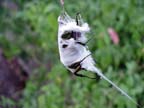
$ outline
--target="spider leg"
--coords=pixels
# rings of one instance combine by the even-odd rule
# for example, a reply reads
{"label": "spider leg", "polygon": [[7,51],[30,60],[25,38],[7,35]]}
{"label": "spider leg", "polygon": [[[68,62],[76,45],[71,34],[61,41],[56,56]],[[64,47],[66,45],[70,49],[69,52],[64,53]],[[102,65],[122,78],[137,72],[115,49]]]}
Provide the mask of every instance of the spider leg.
{"label": "spider leg", "polygon": [[97,78],[93,78],[79,73],[78,72],[83,69],[81,67],[81,62],[85,60],[87,57],[91,55],[90,53],[89,55],[88,55],[78,62],[74,63],[69,66],[67,66],[71,69],[75,69],[75,71],[74,73],[73,71],[74,75],[81,77],[86,77],[91,79],[95,79]]}
{"label": "spider leg", "polygon": [[82,71],[81,65],[79,65],[76,69],[74,73],[74,75],[78,76],[79,77],[85,77],[91,79],[95,79],[97,78],[93,78],[82,74],[78,73],[81,69]]}
{"label": "spider leg", "polygon": [[75,42],[78,44],[83,45],[81,46],[86,46],[86,43],[79,42]]}
{"label": "spider leg", "polygon": [[76,17],[76,21],[77,25],[79,25],[80,27],[81,23],[81,17],[80,12],[77,12]]}
{"label": "spider leg", "polygon": [[[90,37],[85,44],[87,45],[90,41],[94,40],[95,37],[91,37]],[[89,33],[92,34],[94,36],[94,33],[92,32]]]}

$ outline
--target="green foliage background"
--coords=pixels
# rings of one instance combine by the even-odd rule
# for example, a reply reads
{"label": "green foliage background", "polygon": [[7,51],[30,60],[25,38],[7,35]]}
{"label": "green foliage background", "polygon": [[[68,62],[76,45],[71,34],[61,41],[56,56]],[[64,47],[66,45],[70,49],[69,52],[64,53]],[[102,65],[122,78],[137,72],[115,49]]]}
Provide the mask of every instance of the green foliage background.
{"label": "green foliage background", "polygon": [[[41,64],[40,68],[34,70],[30,76],[23,94],[23,99],[16,103],[23,108],[137,108],[135,104],[130,101],[114,89],[104,80],[96,81],[83,78],[78,78],[74,76],[69,74],[62,64],[60,63],[59,58],[57,44],[57,28],[58,30],[57,18],[61,12],[61,8],[60,4],[58,0],[26,0],[24,1],[21,0],[17,1],[13,1],[19,6],[17,10],[11,10],[7,8],[0,8],[0,45],[4,50],[5,55],[10,59],[15,56],[19,56],[23,58],[27,57],[35,59]],[[139,104],[144,105],[144,0],[113,0],[109,1],[103,0],[86,0],[88,1],[80,0],[65,0],[65,7],[67,11],[70,15],[75,17],[76,12],[81,12],[83,19],[88,22],[92,30],[93,34],[91,34],[94,38],[88,45],[93,53],[93,57],[98,61],[98,66],[103,72],[106,76],[114,82],[136,100]],[[107,30],[110,26],[115,29],[119,35],[120,41],[119,45],[114,45],[111,41],[110,37]],[[53,66],[49,72],[45,67],[45,65],[50,62]],[[86,74],[90,73],[84,72]]]}

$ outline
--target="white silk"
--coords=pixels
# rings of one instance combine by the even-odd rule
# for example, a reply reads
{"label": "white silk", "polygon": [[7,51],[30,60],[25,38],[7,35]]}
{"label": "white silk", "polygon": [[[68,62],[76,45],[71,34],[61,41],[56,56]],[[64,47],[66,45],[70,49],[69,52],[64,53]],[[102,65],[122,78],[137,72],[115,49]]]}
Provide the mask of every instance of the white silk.
{"label": "white silk", "polygon": [[[59,24],[58,33],[58,42],[60,57],[61,62],[66,66],[72,65],[71,64],[81,60],[86,56],[91,53],[89,51],[89,50],[85,49],[87,48],[81,45],[76,43],[76,42],[80,42],[84,43],[88,40],[87,39],[85,35],[85,33],[89,32],[90,29],[87,23],[85,23],[81,26],[76,25],[76,21],[75,23],[74,19],[68,19],[70,20],[66,22],[65,23],[63,19],[61,19],[61,15],[58,19]],[[79,32],[81,33],[81,37],[77,38],[77,40],[74,40],[73,38],[66,40],[61,38],[62,34],[66,31],[72,31]],[[65,48],[62,47],[63,44],[67,44],[69,46]]]}

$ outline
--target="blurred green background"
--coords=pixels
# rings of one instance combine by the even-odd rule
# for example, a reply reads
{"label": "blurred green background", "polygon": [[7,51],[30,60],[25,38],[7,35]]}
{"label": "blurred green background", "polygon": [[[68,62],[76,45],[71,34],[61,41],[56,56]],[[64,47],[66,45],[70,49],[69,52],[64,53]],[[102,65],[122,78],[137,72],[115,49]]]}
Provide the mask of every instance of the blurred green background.
{"label": "blurred green background", "polygon": [[[30,73],[21,99],[15,103],[7,103],[12,108],[15,104],[23,108],[138,108],[137,106],[110,86],[109,83],[103,80],[92,80],[84,78],[79,78],[71,75],[59,61],[59,57],[57,43],[57,31],[58,27],[57,18],[59,16],[62,9],[58,0],[5,0],[0,2],[0,46],[3,50],[5,55],[8,59],[18,56],[25,61],[34,60],[39,66],[33,69]],[[136,100],[139,104],[144,105],[144,0],[109,0],[111,1],[103,0],[65,0],[65,7],[70,16],[76,17],[75,16],[77,12],[81,12],[83,19],[88,22],[92,30],[93,34],[88,35],[95,38],[90,41],[88,45],[93,53],[93,56],[98,62],[97,66],[102,70],[105,75]],[[108,32],[108,28],[113,28],[118,34],[120,42],[117,45],[113,43]],[[85,74],[89,74],[88,72],[84,72]]]}

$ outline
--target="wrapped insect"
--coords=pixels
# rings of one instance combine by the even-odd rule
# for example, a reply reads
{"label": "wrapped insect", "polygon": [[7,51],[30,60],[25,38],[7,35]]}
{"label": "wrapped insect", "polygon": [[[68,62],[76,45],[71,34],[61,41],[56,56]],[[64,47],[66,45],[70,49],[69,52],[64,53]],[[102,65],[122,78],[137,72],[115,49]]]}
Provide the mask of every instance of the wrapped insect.
{"label": "wrapped insect", "polygon": [[86,32],[87,34],[90,30],[90,29],[89,25],[85,22],[84,23],[79,13],[77,14],[76,15],[76,19],[71,18],[64,10],[58,18],[58,26],[59,24],[58,31],[58,43],[60,58],[60,60],[65,67],[71,72],[75,75],[81,77],[87,77],[93,79],[95,79],[79,73],[82,70],[86,70],[95,73],[99,76],[107,81],[112,85],[119,91],[129,99],[135,103],[137,104],[130,96],[116,85],[110,80],[95,66],[95,62],[92,57],[91,53],[88,48],[87,44],[86,44],[88,40],[86,36]]}

